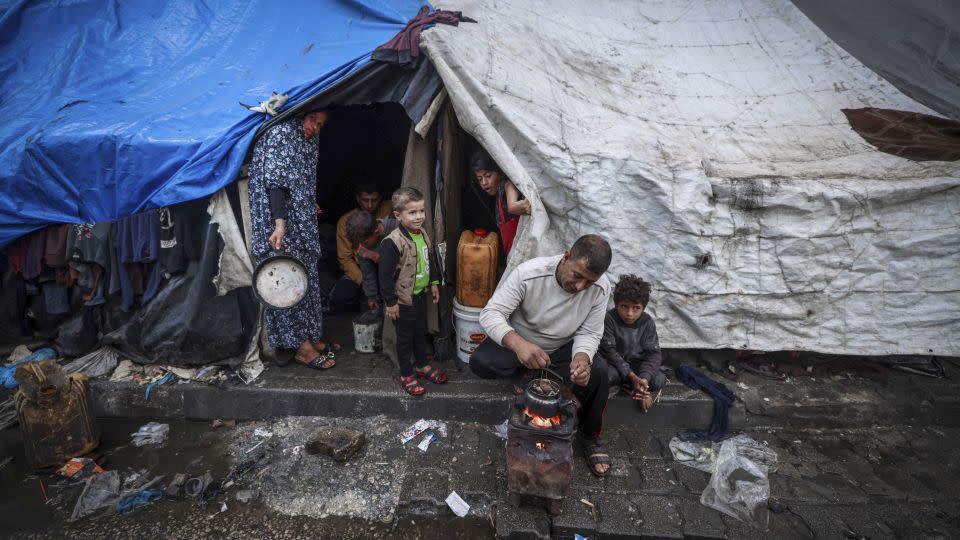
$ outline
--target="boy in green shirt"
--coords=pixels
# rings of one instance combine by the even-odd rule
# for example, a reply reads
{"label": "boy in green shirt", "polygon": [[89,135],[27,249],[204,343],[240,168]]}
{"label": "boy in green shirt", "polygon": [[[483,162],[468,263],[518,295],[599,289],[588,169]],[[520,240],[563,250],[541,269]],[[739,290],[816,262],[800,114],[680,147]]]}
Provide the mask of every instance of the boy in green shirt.
{"label": "boy in green shirt", "polygon": [[422,396],[426,390],[417,379],[426,379],[435,384],[447,383],[447,375],[428,363],[426,355],[427,314],[427,289],[434,304],[439,302],[439,273],[429,237],[422,229],[425,218],[425,203],[423,194],[415,188],[399,188],[392,196],[394,213],[400,225],[382,241],[379,247],[380,259],[378,270],[381,296],[385,304],[387,317],[394,321],[397,337],[397,358],[400,368],[399,383],[412,396]]}

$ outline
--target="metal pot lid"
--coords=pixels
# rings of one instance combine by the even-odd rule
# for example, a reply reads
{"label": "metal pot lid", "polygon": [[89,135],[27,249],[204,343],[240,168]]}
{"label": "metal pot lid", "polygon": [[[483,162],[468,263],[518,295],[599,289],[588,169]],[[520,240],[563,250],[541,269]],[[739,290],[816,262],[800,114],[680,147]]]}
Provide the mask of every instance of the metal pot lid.
{"label": "metal pot lid", "polygon": [[276,256],[263,261],[254,273],[253,285],[255,293],[260,301],[275,309],[288,309],[295,306],[306,297],[310,285],[307,270],[301,262],[289,256]]}

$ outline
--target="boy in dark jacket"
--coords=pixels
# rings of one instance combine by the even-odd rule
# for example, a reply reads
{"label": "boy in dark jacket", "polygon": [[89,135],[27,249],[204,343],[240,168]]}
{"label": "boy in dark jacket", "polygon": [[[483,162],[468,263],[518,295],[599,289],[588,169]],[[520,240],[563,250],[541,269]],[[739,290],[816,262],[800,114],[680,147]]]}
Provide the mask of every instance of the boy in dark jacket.
{"label": "boy in dark jacket", "polygon": [[429,238],[422,228],[426,216],[424,195],[414,188],[405,187],[397,190],[392,197],[394,213],[399,222],[398,228],[385,237],[379,247],[379,286],[387,317],[394,321],[397,339],[397,358],[400,370],[399,384],[412,396],[422,396],[426,391],[417,379],[425,379],[435,384],[445,383],[448,379],[446,374],[429,364],[426,356],[427,304],[429,294],[434,304],[439,302],[439,272]]}
{"label": "boy in dark jacket", "polygon": [[662,359],[656,327],[652,317],[644,311],[650,299],[650,284],[634,275],[623,275],[615,287],[613,293],[615,308],[608,311],[605,318],[604,334],[599,347],[599,354],[606,360],[611,389],[620,385],[629,392],[632,398],[638,401],[643,412],[647,412],[653,405],[652,392],[656,392],[666,384],[667,380],[660,370]]}

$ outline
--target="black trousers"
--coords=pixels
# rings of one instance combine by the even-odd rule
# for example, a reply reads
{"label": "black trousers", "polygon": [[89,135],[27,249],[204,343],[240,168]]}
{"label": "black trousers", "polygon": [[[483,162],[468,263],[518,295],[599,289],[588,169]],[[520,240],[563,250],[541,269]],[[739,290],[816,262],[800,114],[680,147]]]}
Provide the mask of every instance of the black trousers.
{"label": "black trousers", "polygon": [[401,375],[405,377],[413,375],[413,366],[422,367],[428,363],[426,355],[427,313],[427,302],[428,296],[424,291],[419,294],[414,295],[410,306],[399,304],[399,317],[395,321],[397,358]]}
{"label": "black trousers", "polygon": [[[608,381],[606,368],[597,362],[591,367],[590,378],[587,386],[573,385],[570,380],[570,367],[573,345],[572,341],[550,354],[551,364],[549,368],[562,377],[571,387],[581,404],[578,414],[580,434],[589,438],[599,436],[602,430],[603,416],[608,398]],[[526,368],[519,361],[515,353],[508,349],[500,346],[491,339],[486,339],[479,345],[470,358],[470,367],[475,374],[482,378],[514,378]]]}

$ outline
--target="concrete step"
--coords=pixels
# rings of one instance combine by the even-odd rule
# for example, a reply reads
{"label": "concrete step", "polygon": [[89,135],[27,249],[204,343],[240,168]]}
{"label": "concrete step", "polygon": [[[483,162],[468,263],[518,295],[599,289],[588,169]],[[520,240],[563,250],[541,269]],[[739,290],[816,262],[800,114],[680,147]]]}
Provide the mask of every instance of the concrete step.
{"label": "concrete step", "polygon": [[[494,424],[503,421],[512,402],[512,387],[508,382],[478,379],[462,363],[445,364],[451,381],[443,386],[426,383],[429,393],[421,398],[410,398],[395,381],[396,371],[384,355],[347,352],[339,355],[337,367],[322,372],[295,365],[282,368],[271,366],[253,385],[235,385],[223,389],[201,384],[170,384],[153,389],[149,401],[144,394],[144,388],[129,382],[91,381],[97,416],[205,420],[216,418],[261,419],[288,416],[332,416],[357,418],[381,414],[402,419],[428,418]],[[960,373],[951,366],[948,379],[932,379],[890,370],[868,373],[850,373],[792,378],[786,381],[773,381],[742,373],[736,382],[712,375],[739,396],[730,413],[731,428],[757,427],[838,428],[871,425],[927,425],[960,426],[960,386],[953,382]],[[634,429],[663,428],[676,429],[708,427],[713,414],[713,401],[705,394],[672,381],[663,391],[659,402],[649,414],[641,414],[635,402],[621,394],[611,398],[604,418],[606,427],[629,426]]]}
{"label": "concrete step", "polygon": [[[396,373],[386,356],[348,352],[338,355],[338,366],[328,371],[317,371],[293,364],[283,368],[271,366],[251,385],[239,385],[222,388],[197,383],[171,384],[154,388],[148,400],[145,396],[145,388],[130,382],[91,381],[95,413],[102,417],[135,417],[157,419],[209,420],[216,418],[261,419],[288,416],[326,416],[358,418],[382,414],[389,417],[408,419],[426,418],[494,424],[503,421],[513,400],[512,387],[507,381],[494,381],[477,378],[463,365],[445,365],[451,381],[443,385],[425,384],[429,393],[421,398],[410,398],[395,381]],[[628,423],[638,428],[662,428],[707,427],[713,414],[713,402],[707,395],[672,382],[664,390],[654,412],[642,414],[634,401],[623,395],[614,396],[607,405],[606,420],[609,425]],[[731,413],[732,425],[737,426],[744,424],[744,408],[739,403]]]}

